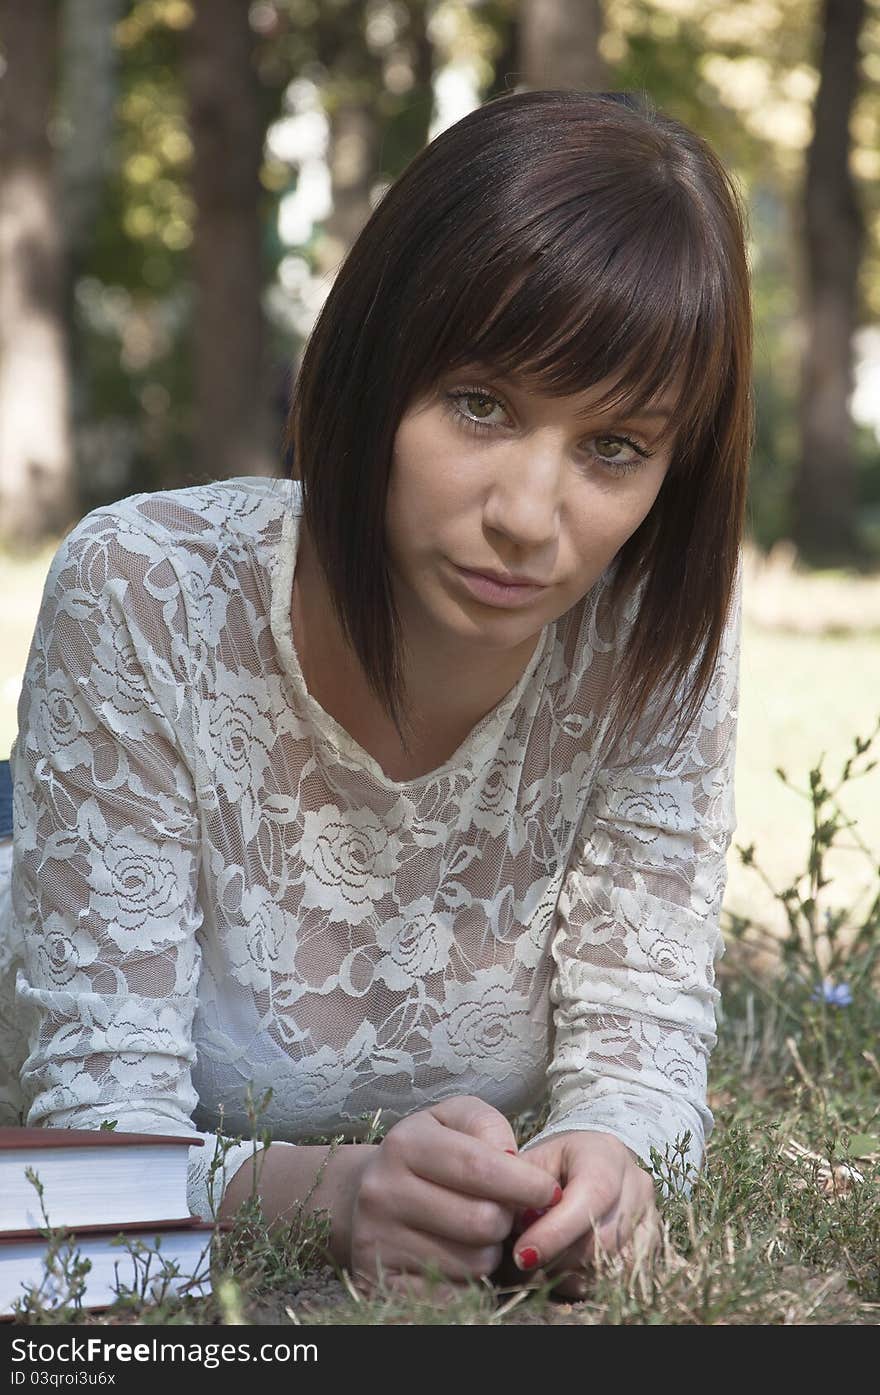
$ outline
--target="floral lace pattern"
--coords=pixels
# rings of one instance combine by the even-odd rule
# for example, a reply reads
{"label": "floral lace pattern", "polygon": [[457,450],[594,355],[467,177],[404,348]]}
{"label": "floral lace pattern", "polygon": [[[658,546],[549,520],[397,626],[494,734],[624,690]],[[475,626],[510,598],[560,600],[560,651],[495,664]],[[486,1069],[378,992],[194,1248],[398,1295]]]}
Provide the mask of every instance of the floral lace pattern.
{"label": "floral lace pattern", "polygon": [[[689,1129],[697,1163],[713,1121],[706,1105],[706,1064],[714,1042],[714,964],[723,947],[717,923],[732,829],[740,609],[738,588],[711,688],[698,719],[671,761],[664,733],[648,744],[637,730],[609,750],[608,689],[633,610],[615,620],[607,598],[608,572],[578,605],[545,629],[523,677],[441,768],[416,779],[395,782],[309,694],[294,649],[289,606],[301,510],[300,485],[285,480],[243,479],[131,498],[86,516],[61,545],[49,573],[26,673],[13,752],[15,842],[10,897],[0,909],[0,1122],[92,1128],[113,1117],[119,1130],[192,1134],[188,1200],[195,1215],[211,1216],[206,1177],[219,1132],[250,1136],[246,1096],[274,1092],[260,1123],[286,1144],[320,1135],[357,1137],[379,1107],[388,1123],[452,1094],[476,1094],[510,1116],[538,1104],[549,1087],[552,1112],[539,1138],[564,1129],[612,1132],[644,1159]],[[227,1154],[227,1180],[254,1150],[247,1140]]]}

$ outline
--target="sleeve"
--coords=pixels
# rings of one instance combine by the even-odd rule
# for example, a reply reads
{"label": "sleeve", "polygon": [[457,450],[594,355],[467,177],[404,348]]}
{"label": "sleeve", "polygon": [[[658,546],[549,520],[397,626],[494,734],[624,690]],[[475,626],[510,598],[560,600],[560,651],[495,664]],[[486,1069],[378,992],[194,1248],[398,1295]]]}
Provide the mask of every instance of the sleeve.
{"label": "sleeve", "polygon": [[76,527],[62,545],[50,568],[23,684],[13,761],[15,833],[12,881],[13,936],[19,949],[14,998],[23,1038],[20,1091],[29,1126],[99,1128],[103,1120],[116,1120],[118,1131],[176,1134],[203,1141],[189,1150],[188,1201],[191,1212],[210,1221],[228,1182],[259,1145],[198,1132],[190,1117],[198,1102],[190,1077],[195,1056],[192,1035],[201,962],[199,901],[200,827],[194,775],[191,665],[183,589],[168,548],[122,514],[99,510]]}
{"label": "sleeve", "polygon": [[716,1042],[714,965],[725,949],[718,921],[726,882],[726,855],[735,827],[734,775],[739,675],[742,561],[708,695],[677,751],[670,757],[675,710],[653,740],[636,733],[622,739],[600,768],[559,895],[551,951],[554,962],[550,989],[555,1033],[549,1073],[551,1106],[546,1126],[526,1147],[560,1131],[595,1130],[612,1134],[648,1164],[652,1147],[671,1158],[677,1136],[691,1134],[686,1168],[675,1184],[687,1193],[714,1123],[706,1102],[707,1064]]}

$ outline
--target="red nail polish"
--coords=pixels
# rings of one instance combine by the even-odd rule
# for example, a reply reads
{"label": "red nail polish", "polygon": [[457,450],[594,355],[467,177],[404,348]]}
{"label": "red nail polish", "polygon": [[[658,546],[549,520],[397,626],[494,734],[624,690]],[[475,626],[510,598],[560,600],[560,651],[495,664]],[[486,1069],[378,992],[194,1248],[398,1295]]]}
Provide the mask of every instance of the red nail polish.
{"label": "red nail polish", "polygon": [[524,1230],[546,1214],[548,1208],[526,1208],[521,1215],[521,1229]]}
{"label": "red nail polish", "polygon": [[553,1195],[551,1199],[550,1205],[553,1206],[557,1204],[561,1201],[563,1194],[561,1186],[557,1184]]}
{"label": "red nail polish", "polygon": [[539,1256],[537,1250],[532,1247],[526,1247],[515,1256],[516,1263],[522,1269],[532,1269],[538,1266],[539,1260]]}

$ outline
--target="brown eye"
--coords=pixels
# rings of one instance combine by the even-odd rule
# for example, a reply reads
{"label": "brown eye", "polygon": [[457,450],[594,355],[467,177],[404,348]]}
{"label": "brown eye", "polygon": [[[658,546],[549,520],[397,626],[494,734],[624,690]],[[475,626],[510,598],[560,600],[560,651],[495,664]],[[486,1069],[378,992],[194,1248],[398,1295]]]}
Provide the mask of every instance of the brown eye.
{"label": "brown eye", "polygon": [[[644,460],[651,458],[653,452],[646,449],[628,436],[618,435],[605,435],[592,438],[592,449],[589,453],[594,461],[599,463],[609,475],[620,477],[640,469]],[[609,445],[614,453],[604,453]]]}
{"label": "brown eye", "polygon": [[619,439],[614,437],[596,437],[597,446],[601,451],[602,443],[610,443],[617,454],[606,457],[611,460],[616,460],[621,449],[621,443]]}
{"label": "brown eye", "polygon": [[446,394],[446,400],[453,415],[460,424],[475,432],[492,430],[502,424],[496,420],[490,420],[491,414],[496,410],[504,412],[503,404],[495,395],[471,388],[461,388]]}

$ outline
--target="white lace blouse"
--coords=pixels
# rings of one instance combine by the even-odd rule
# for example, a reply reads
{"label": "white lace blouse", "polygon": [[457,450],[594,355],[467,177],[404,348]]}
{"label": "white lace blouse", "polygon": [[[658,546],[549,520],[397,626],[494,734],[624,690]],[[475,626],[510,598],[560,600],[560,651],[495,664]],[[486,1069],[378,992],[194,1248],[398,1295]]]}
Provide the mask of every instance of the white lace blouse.
{"label": "white lace blouse", "polygon": [[[177,1133],[205,1140],[190,1150],[189,1206],[208,1219],[225,1183],[254,1151],[246,1101],[273,1094],[257,1125],[286,1145],[317,1136],[358,1138],[378,1108],[386,1124],[450,1095],[475,1094],[511,1117],[550,1099],[549,1122],[534,1141],[564,1129],[613,1133],[645,1160],[689,1130],[697,1165],[713,1120],[706,1104],[706,1065],[715,1040],[714,962],[723,950],[718,921],[734,819],[733,781],[740,621],[739,585],[710,691],[692,731],[669,762],[666,733],[647,744],[637,729],[609,750],[607,691],[636,603],[614,624],[604,575],[583,600],[545,630],[524,675],[439,770],[397,783],[309,695],[292,641],[290,607],[301,504],[300,484],[256,478],[136,496],[89,514],[62,543],[49,572],[24,681],[13,760],[15,836],[11,897],[0,933],[0,1122],[92,1128],[116,1118],[118,1131]],[[219,1131],[245,1138],[231,1149],[208,1197],[208,1172]]]}

